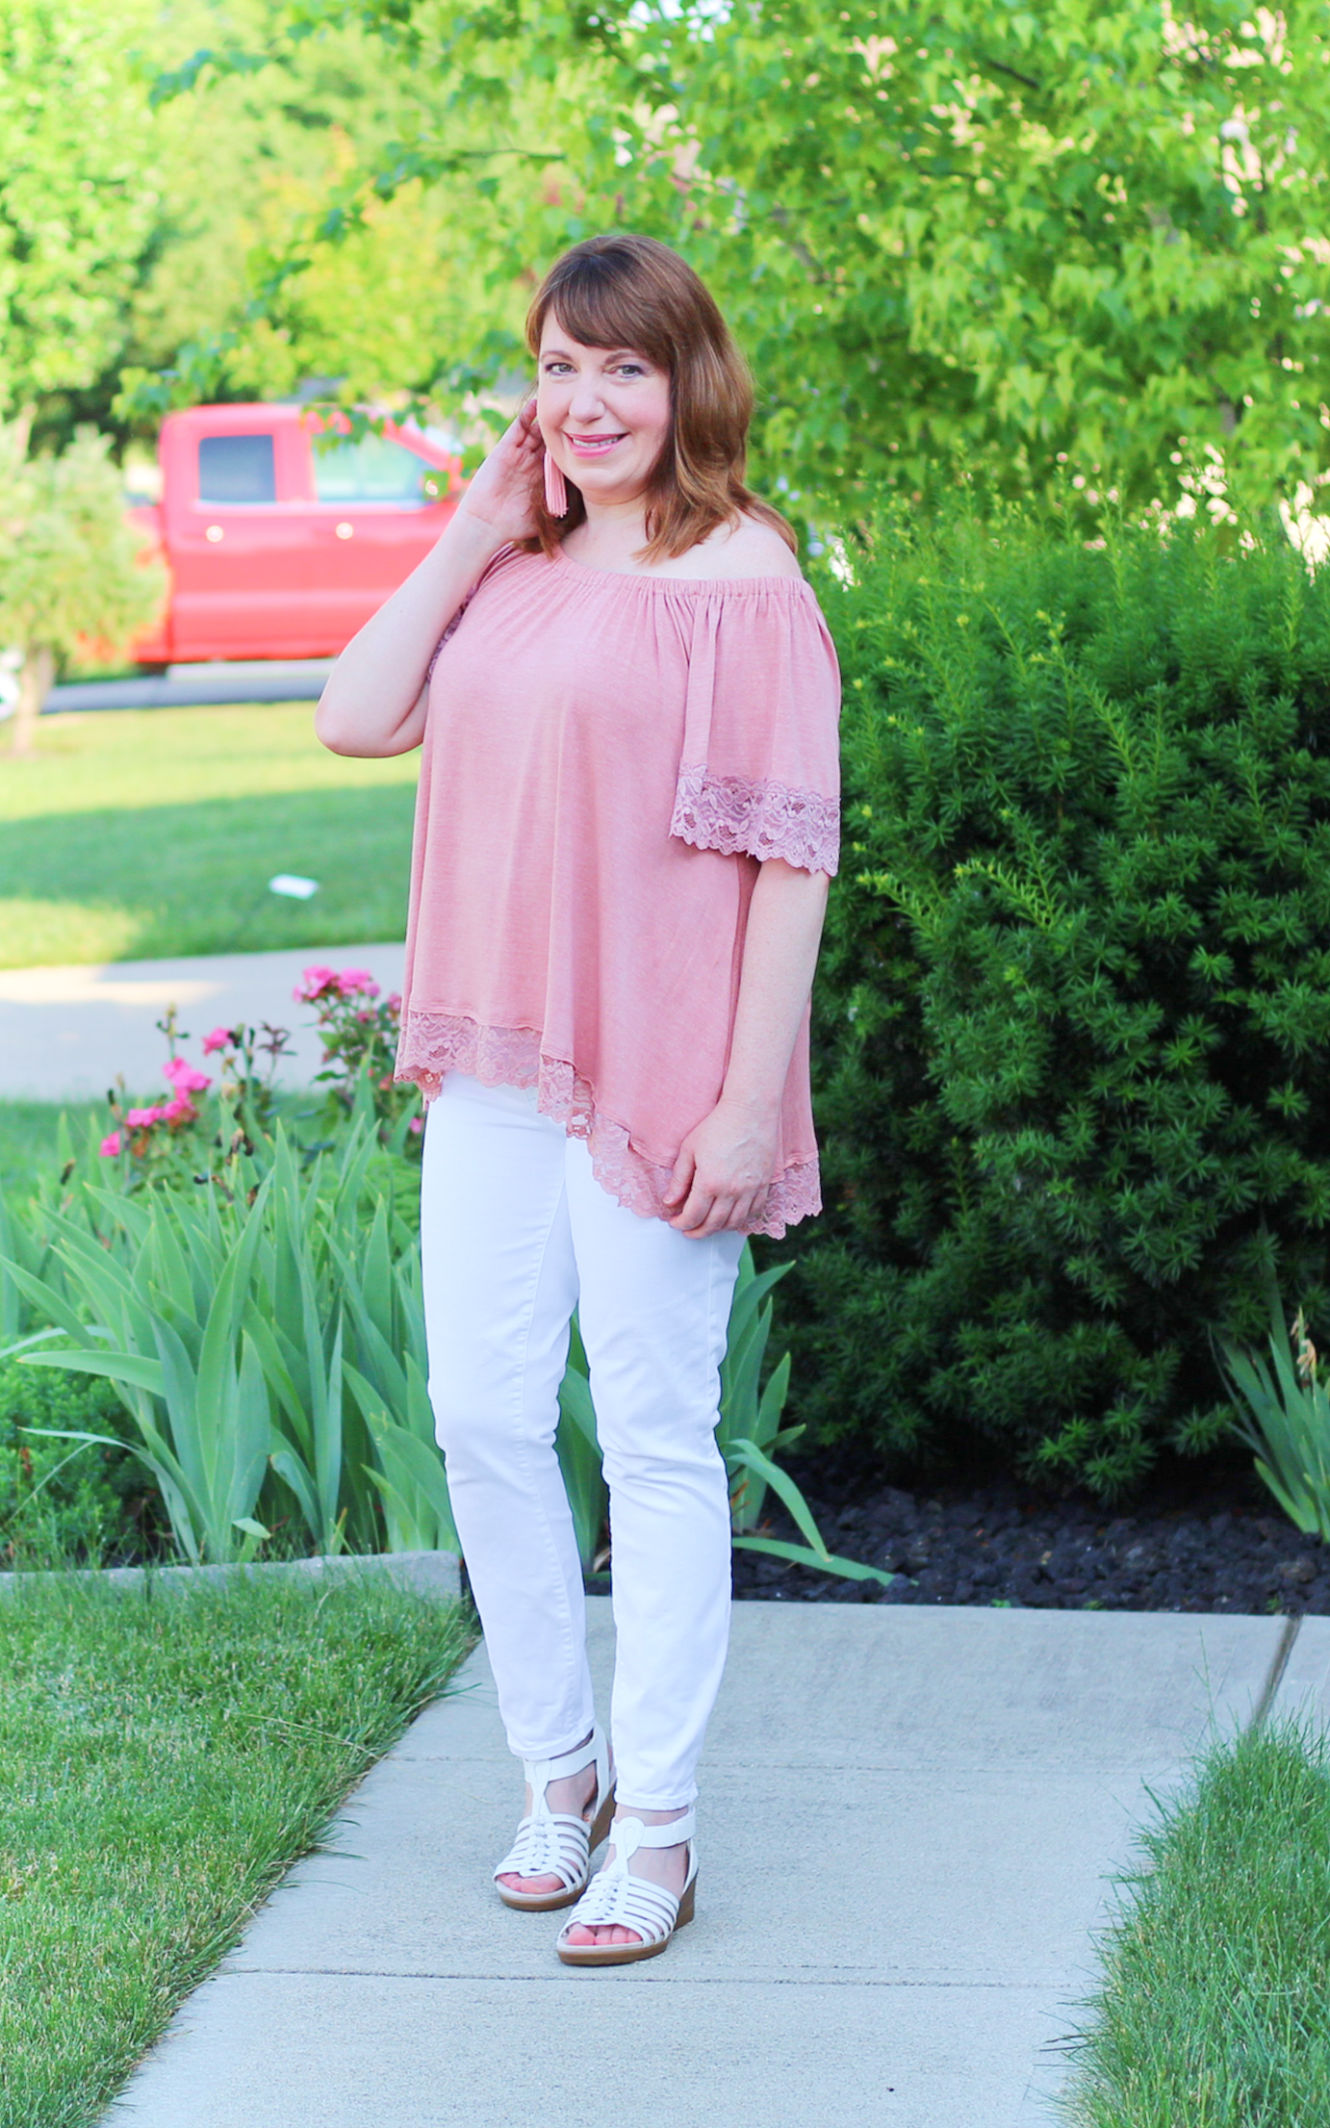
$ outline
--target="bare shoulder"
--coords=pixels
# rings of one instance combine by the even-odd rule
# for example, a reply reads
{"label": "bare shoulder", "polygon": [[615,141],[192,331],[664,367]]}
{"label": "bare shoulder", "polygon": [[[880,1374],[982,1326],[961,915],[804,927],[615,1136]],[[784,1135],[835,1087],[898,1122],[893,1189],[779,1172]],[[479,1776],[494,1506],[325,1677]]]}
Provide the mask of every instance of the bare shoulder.
{"label": "bare shoulder", "polygon": [[693,573],[719,578],[786,577],[798,580],[802,574],[795,554],[775,527],[752,517],[743,516],[733,525],[721,527],[691,552],[688,559],[694,566]]}

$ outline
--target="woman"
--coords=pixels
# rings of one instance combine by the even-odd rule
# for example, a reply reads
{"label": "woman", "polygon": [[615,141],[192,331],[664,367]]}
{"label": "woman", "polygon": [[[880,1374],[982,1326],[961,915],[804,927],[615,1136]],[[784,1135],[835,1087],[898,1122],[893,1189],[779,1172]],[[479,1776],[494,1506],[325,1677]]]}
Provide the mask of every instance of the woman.
{"label": "woman", "polygon": [[[508,1905],[539,1910],[578,1903],[555,1946],[567,1964],[612,1964],[655,1955],[693,1911],[695,1768],[726,1655],[730,1556],[727,1479],[714,1437],[728,1310],[745,1234],[774,1234],[820,1206],[806,1064],[808,1000],[836,843],[838,681],[833,650],[782,519],[742,485],[751,385],[714,302],[689,266],[653,239],[617,234],[579,243],[549,272],[527,320],[538,391],[477,472],[439,544],[338,659],[318,711],[318,736],[345,755],[391,755],[423,743],[398,1071],[430,1098],[422,1168],[422,1237],[432,1398],[458,1527],[512,1749],[525,1762],[526,1815],[494,1879]],[[617,1656],[612,1708],[618,1786],[592,1708],[578,1552],[553,1446],[573,1306],[587,1350],[610,1501]],[[588,1859],[609,1826],[611,1845],[599,1876]]]}

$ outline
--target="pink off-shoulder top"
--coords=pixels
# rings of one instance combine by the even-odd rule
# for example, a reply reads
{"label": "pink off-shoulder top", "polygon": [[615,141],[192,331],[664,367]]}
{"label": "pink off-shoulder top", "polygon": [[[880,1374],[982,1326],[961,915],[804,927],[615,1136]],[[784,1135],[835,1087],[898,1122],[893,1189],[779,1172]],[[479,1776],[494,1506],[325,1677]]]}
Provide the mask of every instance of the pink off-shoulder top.
{"label": "pink off-shoulder top", "polygon": [[[642,1216],[667,1216],[662,1200],[683,1139],[719,1100],[728,1063],[750,898],[762,859],[833,873],[837,867],[839,678],[834,650],[811,588],[796,577],[694,579],[597,571],[568,559],[504,549],[486,571],[441,645],[432,671],[415,829],[398,1078],[415,1081],[430,1099],[453,1068],[488,1082],[536,1087],[539,1108],[588,1143],[595,1175],[613,1196]],[[755,1231],[774,1236],[820,1207],[805,1012],[782,1098],[778,1167]]]}

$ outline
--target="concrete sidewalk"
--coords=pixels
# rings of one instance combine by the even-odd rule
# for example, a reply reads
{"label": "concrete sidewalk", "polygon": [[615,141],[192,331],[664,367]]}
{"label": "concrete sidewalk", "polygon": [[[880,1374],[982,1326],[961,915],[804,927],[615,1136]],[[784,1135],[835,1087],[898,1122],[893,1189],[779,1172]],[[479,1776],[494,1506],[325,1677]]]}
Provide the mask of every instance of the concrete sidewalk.
{"label": "concrete sidewalk", "polygon": [[51,688],[42,707],[44,714],[255,702],[316,701],[335,662],[331,659],[276,660],[214,661],[169,666],[164,672],[142,673],[124,680],[65,683]]}
{"label": "concrete sidewalk", "polygon": [[76,1099],[102,1096],[119,1072],[130,1094],[161,1093],[165,1044],[155,1024],[173,1003],[192,1039],[184,1048],[191,1061],[199,1063],[201,1038],[217,1025],[270,1023],[293,1031],[292,1053],[279,1062],[277,1084],[306,1085],[321,1066],[321,1046],[313,1030],[313,1009],[295,1004],[292,994],[306,967],[315,964],[369,969],[385,993],[401,989],[405,949],[401,943],[359,945],[54,968],[0,970],[0,1098]]}
{"label": "concrete sidewalk", "polygon": [[[503,1745],[483,1652],[355,1792],[320,1853],[296,1868],[257,1917],[240,1947],[190,2000],[107,2117],[106,2128],[297,2128],[792,2128],[1051,2128],[1063,2049],[1094,1971],[1090,1932],[1104,1911],[1105,1873],[1130,1858],[1132,1830],[1207,1734],[1247,1722],[1273,1693],[1324,1696],[1330,1668],[1330,1620],[1306,1624],[1288,1662],[1290,1631],[1279,1618],[744,1603],[736,1607],[733,1651],[704,1766],[698,1916],[659,1959],[601,1974],[563,1969],[551,1951],[559,1919],[503,1909],[487,1881],[515,1823],[518,1774]],[[591,1602],[592,1661],[605,1707],[613,1636],[607,1599]]]}

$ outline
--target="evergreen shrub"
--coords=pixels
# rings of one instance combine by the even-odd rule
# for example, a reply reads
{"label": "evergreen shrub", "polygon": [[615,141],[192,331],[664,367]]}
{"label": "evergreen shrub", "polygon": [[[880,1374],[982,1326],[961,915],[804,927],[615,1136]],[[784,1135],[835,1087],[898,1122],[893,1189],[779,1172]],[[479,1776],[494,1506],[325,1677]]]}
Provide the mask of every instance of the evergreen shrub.
{"label": "evergreen shrub", "polygon": [[1138,1482],[1164,1449],[1203,1454],[1227,1439],[1231,1413],[1213,1356],[1212,1332],[1252,1341],[1264,1334],[1263,1264],[1322,1335],[1330,1324],[1330,1063],[1330,569],[1315,578],[1278,533],[1245,541],[1208,525],[1108,530],[1097,543],[1013,517],[983,525],[961,512],[950,522],[884,521],[850,558],[853,580],[820,586],[844,669],[845,846],[819,975],[814,1066],[827,1210],[798,1240],[799,1271],[786,1283],[799,1411],[823,1443],[851,1436],[896,1470],[961,1466],[978,1451],[1019,1471],[1115,1494]]}
{"label": "evergreen shrub", "polygon": [[116,1563],[122,1558],[138,1558],[160,1517],[145,1485],[143,1471],[127,1450],[54,1438],[28,1429],[121,1435],[125,1418],[115,1389],[109,1382],[25,1367],[16,1360],[0,1360],[0,1567],[73,1563]]}

